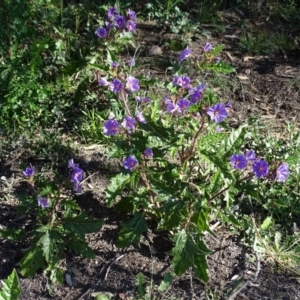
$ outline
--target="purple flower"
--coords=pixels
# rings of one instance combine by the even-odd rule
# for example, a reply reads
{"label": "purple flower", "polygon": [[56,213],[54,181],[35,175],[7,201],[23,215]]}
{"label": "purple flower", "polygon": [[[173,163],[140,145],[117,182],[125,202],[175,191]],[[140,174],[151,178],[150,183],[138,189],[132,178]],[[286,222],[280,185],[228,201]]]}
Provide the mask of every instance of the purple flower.
{"label": "purple flower", "polygon": [[119,65],[119,63],[117,62],[112,62],[111,64],[112,68],[117,68]]}
{"label": "purple flower", "polygon": [[138,111],[136,116],[137,120],[141,123],[146,124],[146,121],[141,111]]}
{"label": "purple flower", "polygon": [[207,83],[203,83],[195,87],[195,90],[200,91],[198,92],[203,92],[207,85]]}
{"label": "purple flower", "polygon": [[130,58],[130,60],[126,63],[131,67],[135,66],[136,63],[134,58]]}
{"label": "purple flower", "polygon": [[97,36],[100,38],[105,38],[107,35],[107,30],[103,27],[99,27],[96,32]]}
{"label": "purple flower", "polygon": [[104,122],[104,125],[103,130],[106,135],[116,135],[118,133],[119,125],[118,121],[114,120],[108,120]]}
{"label": "purple flower", "polygon": [[30,167],[25,167],[27,168],[23,171],[23,175],[26,177],[30,177],[34,175],[35,174],[34,169]]}
{"label": "purple flower", "polygon": [[224,104],[220,103],[213,105],[212,107],[208,108],[207,113],[210,116],[211,120],[217,122],[215,123],[219,123],[223,121],[228,115],[228,113],[226,109]]}
{"label": "purple flower", "polygon": [[113,20],[116,15],[118,14],[116,8],[114,7],[109,7],[107,14],[107,16],[109,20]]}
{"label": "purple flower", "polygon": [[235,154],[230,157],[230,161],[232,165],[232,167],[236,169],[241,169],[239,170],[243,169],[247,167],[247,161],[245,156],[241,154]]}
{"label": "purple flower", "polygon": [[189,88],[190,86],[190,78],[187,76],[181,76],[175,75],[173,79],[173,85],[175,86],[179,86],[185,88]]}
{"label": "purple flower", "polygon": [[230,109],[232,109],[232,105],[230,101],[228,100],[224,103],[225,107],[225,108]]}
{"label": "purple flower", "polygon": [[163,101],[165,105],[167,105],[173,101],[167,96],[164,96]]}
{"label": "purple flower", "polygon": [[105,22],[105,27],[106,25],[107,30],[112,30],[114,28],[114,24],[109,22]]}
{"label": "purple flower", "polygon": [[173,79],[173,85],[176,86],[182,86],[182,77],[177,75],[175,75]]}
{"label": "purple flower", "polygon": [[189,88],[190,82],[190,78],[187,76],[182,76],[181,78],[182,84],[181,82],[181,87],[185,88]]}
{"label": "purple flower", "polygon": [[151,99],[147,97],[144,97],[136,96],[135,99],[138,103],[144,102],[145,103],[150,103],[151,101]]}
{"label": "purple flower", "polygon": [[107,81],[107,79],[103,77],[102,77],[101,77],[98,82],[100,86],[107,86],[111,84]]}
{"label": "purple flower", "polygon": [[110,88],[112,92],[117,93],[121,91],[124,87],[124,84],[119,80],[115,78],[110,84]]}
{"label": "purple flower", "polygon": [[121,124],[128,132],[132,132],[135,128],[135,118],[129,116],[125,116],[125,117],[122,123]]}
{"label": "purple flower", "polygon": [[136,21],[136,15],[135,11],[131,10],[132,9],[128,9],[127,14],[130,20],[131,18],[132,21]]}
{"label": "purple flower", "polygon": [[80,192],[82,188],[80,184],[80,182],[83,178],[83,170],[78,167],[74,169],[71,175],[71,182],[73,182],[73,188],[75,192]]}
{"label": "purple flower", "polygon": [[217,64],[218,63],[221,61],[221,57],[215,57],[214,60]]}
{"label": "purple flower", "polygon": [[200,100],[201,100],[203,94],[199,91],[195,90],[191,95],[191,103],[195,104],[196,103]]}
{"label": "purple flower", "polygon": [[114,21],[114,23],[116,27],[121,29],[122,28],[125,26],[126,21],[124,17],[120,15],[116,15],[118,16],[115,16]]}
{"label": "purple flower", "polygon": [[211,44],[207,42],[204,46],[203,50],[204,52],[208,52],[211,51],[212,47],[212,45]]}
{"label": "purple flower", "polygon": [[138,165],[138,161],[137,160],[134,156],[130,155],[128,157],[124,159],[123,164],[124,168],[128,170],[132,170],[134,168]]}
{"label": "purple flower", "polygon": [[256,160],[253,164],[253,171],[256,177],[260,178],[266,176],[268,172],[268,162],[262,159],[260,160]]}
{"label": "purple flower", "polygon": [[47,198],[43,198],[39,196],[38,195],[37,201],[38,199],[38,206],[42,206],[40,207],[45,208],[49,207],[50,203],[50,202]]}
{"label": "purple flower", "polygon": [[187,47],[187,48],[182,51],[181,53],[180,51],[179,58],[179,62],[181,62],[187,58],[191,56],[191,49]]}
{"label": "purple flower", "polygon": [[128,76],[126,82],[126,89],[130,91],[130,92],[134,92],[138,91],[140,87],[139,84],[139,80],[132,76]]}
{"label": "purple flower", "polygon": [[276,180],[279,182],[285,182],[289,175],[288,164],[286,163],[282,163],[278,168],[276,172]]}
{"label": "purple flower", "polygon": [[73,159],[70,159],[68,162],[68,168],[72,170],[78,168],[79,166],[79,164],[75,164]]}
{"label": "purple flower", "polygon": [[128,20],[126,23],[126,27],[130,33],[131,32],[132,32],[136,30],[136,25],[132,20]]}
{"label": "purple flower", "polygon": [[246,157],[247,161],[252,162],[254,162],[256,159],[256,155],[254,151],[254,150],[251,149],[246,152]]}
{"label": "purple flower", "polygon": [[180,99],[179,99],[177,103],[178,107],[178,111],[182,113],[183,113],[187,110],[185,109],[188,109],[191,104],[191,102],[189,100],[182,98]]}
{"label": "purple flower", "polygon": [[147,148],[144,152],[144,156],[147,158],[152,158],[153,156],[153,152],[151,148]]}
{"label": "purple flower", "polygon": [[174,102],[170,102],[168,103],[167,104],[167,112],[173,114],[171,113],[175,113],[178,109],[179,108],[178,105],[173,103]]}

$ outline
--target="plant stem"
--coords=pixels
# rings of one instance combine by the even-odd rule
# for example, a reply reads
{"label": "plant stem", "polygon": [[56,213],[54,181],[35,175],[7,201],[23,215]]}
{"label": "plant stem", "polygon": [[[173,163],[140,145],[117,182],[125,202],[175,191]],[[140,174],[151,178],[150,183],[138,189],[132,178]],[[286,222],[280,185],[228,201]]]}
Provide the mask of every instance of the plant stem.
{"label": "plant stem", "polygon": [[203,116],[201,119],[201,125],[199,129],[193,139],[191,148],[190,149],[186,149],[188,150],[186,155],[187,156],[183,157],[182,164],[186,162],[193,154],[195,150],[196,146],[196,143],[199,138],[201,132],[202,132],[204,124],[205,119]]}

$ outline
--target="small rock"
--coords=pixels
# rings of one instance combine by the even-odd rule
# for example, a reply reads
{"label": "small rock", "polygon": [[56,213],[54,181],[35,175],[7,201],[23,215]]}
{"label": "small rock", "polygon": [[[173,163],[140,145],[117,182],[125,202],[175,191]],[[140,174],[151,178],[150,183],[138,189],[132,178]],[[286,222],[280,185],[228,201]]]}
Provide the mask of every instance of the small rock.
{"label": "small rock", "polygon": [[71,287],[73,286],[71,275],[67,274],[65,274],[65,277],[67,285]]}
{"label": "small rock", "polygon": [[162,54],[162,49],[157,45],[153,45],[148,52],[148,55],[151,56],[157,56]]}
{"label": "small rock", "polygon": [[77,268],[76,267],[72,267],[71,269],[72,273],[76,276],[82,276],[82,272]]}

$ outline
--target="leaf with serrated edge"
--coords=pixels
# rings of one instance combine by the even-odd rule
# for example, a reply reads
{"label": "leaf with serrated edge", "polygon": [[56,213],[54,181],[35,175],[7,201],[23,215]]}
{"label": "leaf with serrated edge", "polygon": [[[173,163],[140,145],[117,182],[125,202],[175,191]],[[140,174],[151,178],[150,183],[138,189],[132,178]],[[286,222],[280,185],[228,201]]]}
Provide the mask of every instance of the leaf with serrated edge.
{"label": "leaf with serrated edge", "polygon": [[20,297],[19,296],[21,293],[20,285],[17,273],[15,269],[13,271],[6,280],[2,281],[1,279],[2,286],[2,290],[0,292],[0,300],[16,300]]}
{"label": "leaf with serrated edge", "polygon": [[21,267],[21,271],[20,273],[25,277],[29,277],[35,275],[36,271],[41,268],[42,269],[44,269],[45,265],[45,261],[43,255],[43,253],[41,249],[36,247],[33,248],[33,247],[26,251],[26,252],[23,258],[20,263]]}
{"label": "leaf with serrated edge", "polygon": [[161,283],[158,288],[159,291],[164,292],[168,289],[172,282],[174,278],[173,274],[168,272],[169,273],[166,273]]}
{"label": "leaf with serrated edge", "polygon": [[189,233],[187,233],[184,229],[178,233],[174,237],[175,245],[171,253],[173,257],[172,263],[176,274],[180,276],[190,267],[194,271],[196,276],[201,280],[207,282],[209,278],[207,273],[208,267],[205,256],[211,253],[201,238],[199,234],[193,236]]}
{"label": "leaf with serrated edge", "polygon": [[68,231],[77,236],[81,239],[84,239],[86,233],[90,233],[98,231],[100,229],[104,222],[102,219],[96,220],[90,217],[87,217],[85,213],[82,213],[77,216],[73,217],[67,217],[62,219],[62,225],[64,229],[64,230]]}
{"label": "leaf with serrated edge", "polygon": [[123,175],[125,174],[119,174],[117,175],[111,179],[111,182],[109,186],[107,187],[106,192],[106,201],[109,207],[110,206],[111,206],[117,197],[119,195],[120,195],[123,190],[126,186],[126,185],[130,183],[131,179],[129,174]]}
{"label": "leaf with serrated edge", "polygon": [[134,244],[139,245],[141,234],[147,231],[147,227],[146,222],[143,215],[136,213],[133,218],[123,224],[123,226],[120,232],[118,240],[116,242],[116,246],[120,248],[124,248],[130,246],[128,245]]}

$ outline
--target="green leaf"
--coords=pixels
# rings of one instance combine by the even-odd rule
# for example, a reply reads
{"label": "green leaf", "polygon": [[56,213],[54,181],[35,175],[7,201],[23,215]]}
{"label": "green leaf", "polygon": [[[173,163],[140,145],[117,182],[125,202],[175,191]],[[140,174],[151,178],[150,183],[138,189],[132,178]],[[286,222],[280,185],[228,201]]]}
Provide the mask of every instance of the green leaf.
{"label": "green leaf", "polygon": [[168,289],[172,282],[174,278],[174,275],[172,273],[168,272],[169,273],[166,273],[161,283],[158,288],[159,291],[164,292]]}
{"label": "green leaf", "polygon": [[162,140],[171,142],[172,139],[173,141],[175,136],[176,138],[178,134],[178,131],[175,135],[175,131],[174,127],[168,127],[167,129],[161,120],[155,120],[155,122],[151,120],[147,119],[146,118],[147,123],[145,124],[140,123],[139,126],[144,130],[150,134],[151,136],[155,136],[160,138]]}
{"label": "green leaf", "polygon": [[276,249],[279,250],[281,249],[281,245],[280,245],[282,238],[282,233],[278,231],[276,231],[275,234],[274,242],[275,242]]}
{"label": "green leaf", "polygon": [[141,214],[136,213],[133,218],[123,224],[123,226],[120,232],[118,240],[116,242],[116,246],[120,248],[124,248],[129,246],[133,244],[139,245],[141,234],[147,231],[147,227],[146,222],[143,215]]}
{"label": "green leaf", "polygon": [[3,281],[1,280],[2,285],[2,289],[0,292],[0,300],[17,300],[19,297],[21,293],[20,285],[17,273],[15,269],[13,271],[7,279]]}
{"label": "green leaf", "polygon": [[191,222],[195,223],[199,231],[200,232],[207,231],[211,233],[211,231],[207,223],[208,219],[209,219],[208,212],[204,208],[200,208],[195,210],[197,212],[192,216],[191,221]]}
{"label": "green leaf", "polygon": [[102,226],[104,222],[103,218],[97,220],[90,217],[87,217],[85,213],[82,212],[82,213],[77,216],[73,217],[66,217],[62,219],[62,225],[65,231],[71,232],[73,234],[77,236],[81,239],[84,239],[86,233],[90,233],[98,231]]}
{"label": "green leaf", "polygon": [[238,151],[240,151],[241,146],[245,143],[246,126],[241,126],[236,130],[232,130],[230,134],[225,138],[224,139],[221,144],[220,147],[223,148],[225,153],[223,157],[225,158],[223,159],[229,158],[229,156]]}
{"label": "green leaf", "polygon": [[45,262],[42,249],[38,248],[40,247],[33,246],[33,247],[26,251],[26,252],[23,258],[20,263],[21,269],[21,275],[25,277],[29,277],[35,275],[36,271],[39,269],[44,269],[45,267]]}
{"label": "green leaf", "polygon": [[86,242],[79,239],[73,238],[68,244],[68,249],[69,251],[73,250],[76,253],[84,257],[92,259],[95,258],[95,252],[90,248]]}
{"label": "green leaf", "polygon": [[60,268],[56,268],[52,270],[51,269],[50,277],[50,281],[51,279],[52,283],[57,284],[62,284],[64,280],[63,273],[64,275],[64,271]]}
{"label": "green leaf", "polygon": [[142,297],[145,295],[145,291],[143,286],[144,282],[144,277],[142,273],[138,273],[136,279],[136,284],[139,296]]}
{"label": "green leaf", "polygon": [[216,166],[215,167],[219,168],[221,172],[224,176],[225,178],[232,179],[232,173],[228,170],[229,162],[228,162],[222,158],[222,159],[218,157],[216,153],[212,152],[209,152],[205,150],[200,150],[200,153],[207,159],[212,163]]}
{"label": "green leaf", "polygon": [[121,200],[113,207],[115,208],[122,212],[133,212],[135,209],[135,205],[134,205],[132,197],[122,197]]}
{"label": "green leaf", "polygon": [[273,221],[272,217],[269,216],[268,218],[267,216],[261,225],[260,228],[264,230],[268,230],[270,227],[271,226],[273,225]]}
{"label": "green leaf", "polygon": [[130,175],[128,174],[119,174],[114,177],[113,177],[109,186],[107,187],[106,192],[106,199],[108,206],[111,206],[115,200],[117,196],[119,196],[125,187],[130,183],[131,179]]}
{"label": "green leaf", "polygon": [[37,244],[42,246],[41,247],[45,258],[47,262],[50,262],[54,254],[55,244],[55,239],[51,238],[50,236],[50,232],[48,229],[42,236],[38,242]]}
{"label": "green leaf", "polygon": [[172,263],[176,274],[180,276],[190,267],[194,271],[196,276],[201,280],[207,282],[209,278],[207,272],[208,267],[205,256],[211,253],[203,241],[201,235],[197,234],[193,235],[191,233],[187,233],[184,229],[178,233],[174,235],[174,239],[175,245],[171,253],[173,257]]}
{"label": "green leaf", "polygon": [[160,221],[157,228],[162,229],[171,230],[177,227],[184,218],[187,212],[183,201],[174,199],[170,199],[168,203],[163,207],[163,217]]}
{"label": "green leaf", "polygon": [[12,240],[24,240],[26,237],[25,230],[21,229],[17,229],[15,228],[11,229],[9,228],[5,228],[0,231],[0,236],[2,236],[4,238]]}

